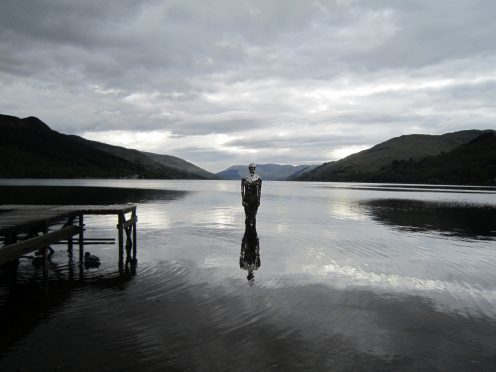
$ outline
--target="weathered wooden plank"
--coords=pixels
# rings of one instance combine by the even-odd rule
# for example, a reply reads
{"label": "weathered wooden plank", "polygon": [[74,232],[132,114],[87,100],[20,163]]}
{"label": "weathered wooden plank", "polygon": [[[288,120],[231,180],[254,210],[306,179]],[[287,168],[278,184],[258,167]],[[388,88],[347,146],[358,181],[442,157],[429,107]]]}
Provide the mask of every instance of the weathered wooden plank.
{"label": "weathered wooden plank", "polygon": [[21,214],[13,212],[8,212],[0,215],[0,236],[14,231],[17,232],[25,232],[33,229],[37,227],[63,220],[69,218],[73,217],[78,214],[73,211],[55,212],[47,211],[39,211],[35,214]]}
{"label": "weathered wooden plank", "polygon": [[12,205],[2,204],[4,205],[0,205],[0,211],[9,210],[25,210],[32,209],[30,210],[39,209],[49,209],[57,207],[59,207],[59,205]]}
{"label": "weathered wooden plank", "polygon": [[0,265],[15,259],[23,255],[44,247],[48,245],[73,236],[79,233],[79,226],[69,226],[58,230],[47,233],[43,235],[12,244],[4,246],[0,248]]}
{"label": "weathered wooden plank", "polygon": [[[130,204],[122,204],[120,205],[45,205],[0,205],[0,211],[12,211],[28,213],[38,213],[42,210],[46,213],[58,213],[62,211],[67,212],[82,212],[86,214],[105,214],[128,213],[136,210],[136,205]],[[3,215],[8,212],[3,212],[0,216]]]}
{"label": "weathered wooden plank", "polygon": [[57,208],[57,210],[64,210],[68,208],[71,208],[85,214],[100,214],[104,215],[107,214],[128,213],[136,210],[136,205],[128,204],[124,204],[122,205],[89,205],[67,206],[62,206]]}

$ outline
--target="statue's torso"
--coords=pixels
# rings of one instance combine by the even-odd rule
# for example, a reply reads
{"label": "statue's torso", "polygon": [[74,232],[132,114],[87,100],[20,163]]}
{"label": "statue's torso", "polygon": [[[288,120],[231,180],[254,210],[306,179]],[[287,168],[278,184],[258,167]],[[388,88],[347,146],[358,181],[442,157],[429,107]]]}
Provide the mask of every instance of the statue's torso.
{"label": "statue's torso", "polygon": [[253,191],[257,192],[258,188],[259,188],[261,183],[261,179],[258,175],[254,174],[255,175],[249,175],[243,178],[243,180],[246,190]]}
{"label": "statue's torso", "polygon": [[244,186],[245,199],[246,198],[248,202],[255,201],[257,201],[260,195],[259,196],[261,185],[262,179],[257,175],[256,174],[252,175],[250,174],[242,179],[242,182]]}

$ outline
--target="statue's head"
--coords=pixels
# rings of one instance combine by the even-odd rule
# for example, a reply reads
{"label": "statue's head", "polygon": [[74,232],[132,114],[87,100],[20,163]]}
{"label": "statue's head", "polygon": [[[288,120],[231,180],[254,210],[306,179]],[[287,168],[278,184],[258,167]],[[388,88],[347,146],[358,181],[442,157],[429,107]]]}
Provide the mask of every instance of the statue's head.
{"label": "statue's head", "polygon": [[254,174],[256,169],[256,164],[254,163],[250,163],[248,167],[249,169],[250,174]]}

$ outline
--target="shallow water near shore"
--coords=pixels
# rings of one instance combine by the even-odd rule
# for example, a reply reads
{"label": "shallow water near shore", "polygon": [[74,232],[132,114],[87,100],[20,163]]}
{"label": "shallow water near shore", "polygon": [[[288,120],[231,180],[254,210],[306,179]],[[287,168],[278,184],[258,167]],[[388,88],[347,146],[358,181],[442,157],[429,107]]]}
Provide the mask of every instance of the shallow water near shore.
{"label": "shallow water near shore", "polygon": [[[99,268],[80,268],[76,251],[71,257],[63,245],[56,245],[49,269],[48,289],[43,289],[42,272],[29,258],[21,259],[16,275],[0,271],[0,370],[5,371],[93,371],[157,371],[161,370],[224,371],[308,370],[314,371],[385,370],[496,370],[496,189],[475,187],[322,183],[264,182],[257,222],[260,266],[256,265],[252,279],[240,263],[241,247],[245,226],[238,181],[81,180],[0,180],[0,204],[99,204],[132,202],[138,204],[138,265],[119,273],[116,244],[89,245],[85,248],[102,259]],[[116,216],[90,216],[86,218],[86,238],[116,238]]]}

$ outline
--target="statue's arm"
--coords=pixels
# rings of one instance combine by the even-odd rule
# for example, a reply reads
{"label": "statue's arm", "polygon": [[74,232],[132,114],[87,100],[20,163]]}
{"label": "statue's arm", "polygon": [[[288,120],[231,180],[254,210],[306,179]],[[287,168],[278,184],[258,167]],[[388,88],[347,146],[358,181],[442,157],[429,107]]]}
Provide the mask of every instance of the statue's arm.
{"label": "statue's arm", "polygon": [[245,197],[245,181],[243,177],[241,180],[241,190],[242,202],[244,205]]}
{"label": "statue's arm", "polygon": [[262,184],[262,180],[260,177],[258,184],[258,205],[260,205],[261,194]]}
{"label": "statue's arm", "polygon": [[255,263],[257,268],[259,268],[261,265],[261,263],[259,251],[259,241],[257,238],[256,249],[256,261]]}

